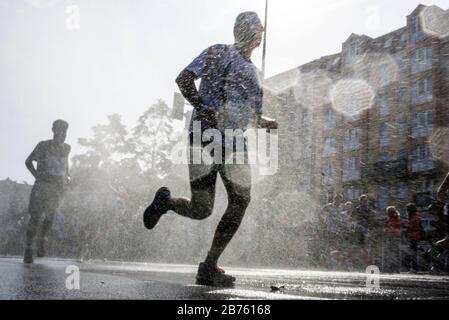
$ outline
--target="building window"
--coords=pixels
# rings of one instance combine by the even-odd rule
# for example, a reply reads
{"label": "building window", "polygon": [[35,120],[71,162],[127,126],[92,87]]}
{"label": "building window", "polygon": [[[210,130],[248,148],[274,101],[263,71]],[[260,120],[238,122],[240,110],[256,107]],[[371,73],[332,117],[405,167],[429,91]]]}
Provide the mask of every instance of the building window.
{"label": "building window", "polygon": [[336,139],[333,137],[327,137],[329,138],[325,138],[324,143],[323,153],[323,157],[329,157],[335,155],[336,151]]}
{"label": "building window", "polygon": [[419,181],[416,186],[416,192],[419,193],[428,193],[434,195],[436,192],[439,186],[440,181],[436,180],[425,180],[423,181]]}
{"label": "building window", "polygon": [[404,104],[408,104],[409,102],[409,100],[410,92],[408,88],[401,88],[399,92],[399,99],[400,103]]}
{"label": "building window", "polygon": [[380,84],[381,86],[385,86],[389,84],[391,81],[389,71],[389,65],[385,63],[386,64],[382,64],[379,66]]}
{"label": "building window", "polygon": [[324,126],[326,130],[330,130],[335,128],[336,124],[336,117],[335,113],[332,109],[328,109],[325,111],[324,118],[325,116],[324,122]]}
{"label": "building window", "polygon": [[393,37],[391,37],[387,39],[384,44],[384,48],[388,48],[391,47],[393,41]]}
{"label": "building window", "polygon": [[408,184],[405,182],[399,182],[397,185],[397,198],[401,200],[407,200],[409,196],[409,191]]}
{"label": "building window", "polygon": [[432,101],[433,99],[433,86],[432,77],[426,77],[428,78],[421,79],[417,81],[412,84],[412,103],[413,105],[417,105],[427,103]]}
{"label": "building window", "polygon": [[333,201],[334,197],[334,191],[333,193],[332,189],[321,194],[320,198],[320,202],[322,206],[324,206],[328,204]]}
{"label": "building window", "polygon": [[401,149],[400,151],[399,149],[398,155],[398,159],[401,160],[407,160],[408,158],[408,151],[405,149]]}
{"label": "building window", "polygon": [[396,62],[398,66],[399,72],[401,73],[405,73],[407,70],[408,64],[409,58],[408,60],[408,55],[404,54],[401,54],[396,57]]}
{"label": "building window", "polygon": [[350,200],[348,201],[358,200],[358,199],[362,194],[362,193],[361,189],[357,188],[349,187],[351,188],[345,188],[344,191],[344,195],[345,199]]}
{"label": "building window", "polygon": [[382,123],[379,128],[379,144],[381,148],[386,147],[390,145],[390,140],[389,127],[386,123]]}
{"label": "building window", "polygon": [[349,44],[346,50],[346,55],[345,53],[346,59],[346,63],[349,64],[353,63],[356,59],[359,54],[360,56],[361,50],[359,41],[353,41],[353,42]]}
{"label": "building window", "polygon": [[402,44],[406,44],[406,43],[408,39],[408,37],[407,33],[403,33],[401,36],[400,41]]}
{"label": "building window", "polygon": [[421,31],[420,22],[420,20],[418,16],[415,16],[411,18],[410,23],[410,39],[412,43],[415,43],[423,39],[423,35]]}
{"label": "building window", "polygon": [[359,128],[353,128],[351,129],[350,129],[345,132],[344,149],[345,151],[349,151],[356,150],[360,147],[360,143],[361,129]]}
{"label": "building window", "polygon": [[423,47],[415,50],[412,54],[412,74],[414,74],[428,70],[432,68],[432,47]]}
{"label": "building window", "polygon": [[416,113],[413,115],[412,138],[417,138],[426,137],[432,134],[433,130],[433,112],[432,110],[428,110],[428,111]]}
{"label": "building window", "polygon": [[358,180],[360,179],[360,164],[358,158],[352,157],[351,158],[345,159],[343,161],[343,182]]}
{"label": "building window", "polygon": [[322,167],[322,184],[327,186],[335,184],[334,183],[334,169],[332,164],[329,160],[328,162],[325,162]]}
{"label": "building window", "polygon": [[408,129],[408,126],[407,119],[403,119],[399,121],[399,126],[398,131],[400,135],[406,134]]}
{"label": "building window", "polygon": [[428,171],[434,169],[435,167],[434,161],[433,161],[430,150],[429,145],[425,144],[424,144],[416,146],[412,149],[411,156],[412,172],[419,172]]}
{"label": "building window", "polygon": [[380,100],[380,116],[383,117],[388,116],[390,113],[390,103],[388,98],[386,97],[388,96],[383,96]]}
{"label": "building window", "polygon": [[387,187],[381,186],[383,187],[379,187],[378,194],[378,201],[379,209],[383,210],[387,207],[389,206],[389,194],[390,196],[389,188]]}

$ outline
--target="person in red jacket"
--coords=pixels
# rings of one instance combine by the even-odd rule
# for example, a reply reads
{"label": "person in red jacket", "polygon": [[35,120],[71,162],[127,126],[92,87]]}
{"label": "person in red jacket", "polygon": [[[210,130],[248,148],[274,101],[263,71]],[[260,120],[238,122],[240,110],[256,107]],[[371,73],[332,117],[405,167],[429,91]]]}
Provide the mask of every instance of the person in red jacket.
{"label": "person in red jacket", "polygon": [[418,269],[417,261],[418,247],[418,243],[421,238],[421,216],[415,204],[411,203],[407,205],[407,210],[409,222],[407,232],[408,239],[410,244],[411,255],[410,264],[410,271],[415,273]]}
{"label": "person in red jacket", "polygon": [[395,273],[400,272],[400,250],[401,228],[401,220],[399,212],[397,211],[395,207],[388,207],[386,211],[388,219],[384,226],[385,238],[385,272],[393,272]]}

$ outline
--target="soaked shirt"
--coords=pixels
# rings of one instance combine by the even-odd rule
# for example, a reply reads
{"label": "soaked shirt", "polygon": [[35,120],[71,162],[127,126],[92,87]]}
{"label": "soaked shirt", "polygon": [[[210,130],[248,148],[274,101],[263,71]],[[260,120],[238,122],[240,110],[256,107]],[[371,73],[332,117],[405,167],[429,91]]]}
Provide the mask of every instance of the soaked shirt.
{"label": "soaked shirt", "polygon": [[30,159],[37,162],[37,177],[36,182],[45,182],[63,184],[67,174],[68,168],[68,157],[71,149],[70,145],[66,144],[58,145],[52,140],[40,142],[33,151],[30,156]]}
{"label": "soaked shirt", "polygon": [[[233,45],[227,45],[217,44],[203,51],[186,69],[194,74],[197,78],[201,78],[199,93],[204,107],[218,112],[217,123],[216,129],[222,130],[227,129],[240,129],[245,130],[249,123],[254,113],[262,114],[262,100],[263,94],[259,76],[257,69],[251,61],[244,58]],[[197,109],[193,111],[189,132],[193,132],[193,121],[200,121],[203,129],[208,129],[214,127],[203,120]]]}

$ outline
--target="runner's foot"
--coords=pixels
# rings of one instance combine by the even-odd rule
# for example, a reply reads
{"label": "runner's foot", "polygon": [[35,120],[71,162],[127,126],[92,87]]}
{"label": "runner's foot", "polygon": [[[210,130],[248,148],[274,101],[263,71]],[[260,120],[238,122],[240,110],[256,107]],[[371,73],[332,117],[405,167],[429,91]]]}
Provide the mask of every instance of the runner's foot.
{"label": "runner's foot", "polygon": [[236,279],[232,276],[225,274],[223,269],[203,262],[199,265],[198,272],[196,278],[196,284],[198,285],[220,287],[233,287]]}
{"label": "runner's foot", "polygon": [[150,206],[145,210],[143,217],[144,224],[146,228],[151,230],[155,227],[159,220],[161,216],[167,213],[168,209],[168,202],[171,197],[170,189],[163,187],[157,191],[154,199]]}
{"label": "runner's foot", "polygon": [[26,248],[24,254],[24,256],[23,263],[28,264],[32,264],[34,262],[32,250],[31,248]]}
{"label": "runner's foot", "polygon": [[41,239],[38,241],[37,252],[37,256],[38,258],[42,258],[46,256],[47,254],[46,248],[47,240],[45,239]]}

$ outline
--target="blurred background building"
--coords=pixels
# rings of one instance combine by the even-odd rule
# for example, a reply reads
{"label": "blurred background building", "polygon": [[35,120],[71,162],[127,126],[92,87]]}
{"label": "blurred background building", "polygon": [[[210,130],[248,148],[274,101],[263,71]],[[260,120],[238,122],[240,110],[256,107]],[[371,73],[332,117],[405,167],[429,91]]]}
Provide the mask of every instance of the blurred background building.
{"label": "blurred background building", "polygon": [[324,57],[267,79],[266,110],[283,124],[279,134],[281,155],[279,176],[298,182],[287,187],[308,192],[311,199],[323,206],[337,193],[343,193],[347,200],[356,200],[362,193],[367,193],[379,210],[391,205],[403,209],[408,202],[415,202],[422,208],[428,205],[448,170],[447,140],[449,136],[446,128],[449,120],[449,35],[447,23],[447,13],[439,7],[419,5],[406,19],[406,26],[376,39],[363,35],[353,34],[344,42],[340,53]]}

